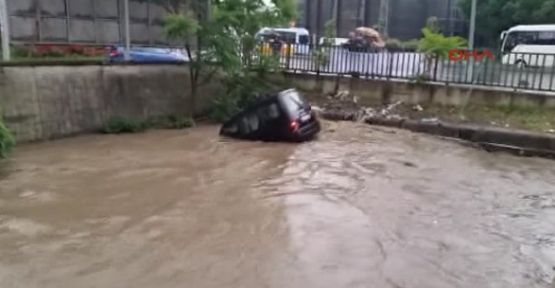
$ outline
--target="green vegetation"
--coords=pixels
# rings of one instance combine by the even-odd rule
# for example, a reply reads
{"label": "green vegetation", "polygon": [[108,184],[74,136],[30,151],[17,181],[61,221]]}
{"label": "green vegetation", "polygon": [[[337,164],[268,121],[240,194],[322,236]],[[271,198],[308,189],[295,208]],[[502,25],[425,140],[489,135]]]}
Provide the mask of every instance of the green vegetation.
{"label": "green vegetation", "polygon": [[406,50],[415,51],[418,49],[420,42],[421,41],[417,39],[414,39],[410,40],[402,42],[402,47]]}
{"label": "green vegetation", "polygon": [[318,50],[314,52],[314,57],[318,67],[326,66],[329,62],[330,54],[330,48],[334,43],[332,39],[336,37],[336,33],[335,26],[336,28],[335,19],[332,19],[325,24],[324,29],[323,44],[318,46]]}
{"label": "green vegetation", "polygon": [[192,118],[182,115],[178,115],[172,114],[173,115],[168,115],[156,117],[151,118],[148,122],[148,128],[167,129],[184,129],[193,127],[196,124]]}
{"label": "green vegetation", "polygon": [[[476,22],[478,29],[476,30],[478,43],[488,46],[496,46],[500,33],[505,30],[515,25],[524,24],[539,24],[552,23],[555,18],[555,0],[482,0],[478,2]],[[459,5],[466,17],[466,19],[470,19],[471,0],[459,0]]]}
{"label": "green vegetation", "polygon": [[403,48],[403,44],[401,40],[394,38],[388,38],[385,42],[386,49],[389,51],[395,51],[402,50]]}
{"label": "green vegetation", "polygon": [[105,60],[107,58],[104,56],[91,56],[80,53],[72,53],[68,54],[61,51],[51,50],[53,51],[45,52],[40,54],[35,52],[30,48],[18,46],[14,46],[11,50],[12,58],[11,62],[18,62],[37,61],[41,62],[56,61],[84,61],[91,62],[96,61],[96,62]]}
{"label": "green vegetation", "polygon": [[555,110],[551,109],[530,107],[502,106],[471,105],[462,110],[461,107],[433,105],[429,105],[424,107],[423,111],[415,111],[410,107],[404,107],[405,112],[400,114],[407,114],[414,119],[419,119],[439,117],[441,119],[450,122],[454,122],[471,123],[490,126],[494,126],[507,128],[528,130],[542,133],[555,131]]}
{"label": "green vegetation", "polygon": [[386,47],[388,51],[410,51],[412,52],[417,51],[420,43],[420,40],[416,39],[406,41],[402,41],[398,39],[394,38],[389,38],[385,40]]}
{"label": "green vegetation", "polygon": [[15,140],[13,136],[6,126],[3,123],[1,119],[0,120],[0,159],[4,159],[8,157],[11,151],[15,145],[16,144]]}
{"label": "green vegetation", "polygon": [[[263,1],[257,0],[204,0],[188,1],[182,0],[181,4],[193,9],[181,9],[175,12],[166,19],[165,28],[169,38],[184,42],[187,52],[192,60],[188,66],[192,99],[191,108],[195,106],[198,87],[209,82],[217,72],[226,85],[226,95],[219,98],[214,102],[213,115],[216,119],[221,120],[226,118],[234,111],[241,108],[260,91],[269,86],[267,72],[278,70],[278,62],[271,57],[257,54],[258,44],[255,35],[263,27],[283,26],[295,17],[296,9],[295,0],[272,0],[272,5],[268,6]],[[196,54],[194,50],[203,52]],[[195,11],[194,13],[182,11]],[[209,7],[211,13],[207,13]]]}
{"label": "green vegetation", "polygon": [[426,54],[426,62],[424,75],[420,75],[421,79],[430,78],[433,73],[433,70],[438,60],[447,58],[450,50],[465,48],[467,43],[465,39],[457,36],[448,37],[439,32],[435,19],[431,18],[428,22],[428,26],[422,29],[423,37],[419,40],[418,51]]}
{"label": "green vegetation", "polygon": [[183,115],[173,114],[169,114],[171,115],[155,116],[145,121],[130,117],[122,117],[118,116],[112,117],[104,124],[102,131],[103,133],[112,134],[137,133],[146,131],[148,129],[184,129],[192,127],[196,124],[193,119]]}
{"label": "green vegetation", "polygon": [[427,26],[422,31],[424,36],[419,42],[418,50],[428,55],[443,58],[447,58],[450,50],[457,49],[465,48],[467,43],[465,39],[460,37],[455,36],[451,37],[446,36],[436,31],[431,27]]}
{"label": "green vegetation", "polygon": [[147,122],[132,118],[121,117],[115,116],[117,117],[111,117],[105,124],[103,128],[103,132],[109,134],[135,133],[144,131],[147,127]]}

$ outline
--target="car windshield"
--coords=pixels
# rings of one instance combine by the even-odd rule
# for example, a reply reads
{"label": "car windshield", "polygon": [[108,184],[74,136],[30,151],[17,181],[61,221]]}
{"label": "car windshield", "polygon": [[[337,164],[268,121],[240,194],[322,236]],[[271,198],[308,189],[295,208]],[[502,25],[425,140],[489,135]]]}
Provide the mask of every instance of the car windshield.
{"label": "car windshield", "polygon": [[529,32],[512,32],[508,34],[506,42],[504,51],[509,52],[513,49],[518,45],[555,45],[555,31],[531,31]]}

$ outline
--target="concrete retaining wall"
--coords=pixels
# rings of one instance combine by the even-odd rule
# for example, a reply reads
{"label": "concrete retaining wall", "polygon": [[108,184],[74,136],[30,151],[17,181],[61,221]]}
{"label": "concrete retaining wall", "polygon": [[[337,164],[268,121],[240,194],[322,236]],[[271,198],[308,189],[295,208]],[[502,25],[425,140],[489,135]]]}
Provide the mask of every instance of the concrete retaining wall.
{"label": "concrete retaining wall", "polygon": [[[95,131],[101,128],[104,122],[111,116],[124,116],[144,119],[151,116],[170,114],[183,114],[188,112],[190,98],[187,67],[168,65],[126,66],[97,66],[55,66],[33,67],[0,67],[0,106],[1,114],[19,142],[31,141],[56,138],[78,133]],[[202,87],[198,94],[196,111],[200,112],[207,108],[210,102],[208,95],[217,95],[220,91],[217,85]]]}
{"label": "concrete retaining wall", "polygon": [[470,91],[470,87],[452,85],[448,86],[440,84],[418,84],[405,82],[385,81],[354,78],[338,78],[333,76],[295,75],[287,76],[297,87],[313,95],[324,95],[334,93],[336,89],[340,90],[349,90],[359,97],[359,102],[363,105],[368,105],[386,103],[393,103],[400,100],[408,104],[435,104],[449,106],[460,106],[466,104],[473,105],[530,107],[531,108],[555,108],[555,95],[526,92],[519,92],[508,90],[489,88],[475,88]]}
{"label": "concrete retaining wall", "polygon": [[[107,119],[113,116],[124,116],[144,119],[155,115],[178,114],[188,113],[190,100],[188,70],[185,66],[167,65],[136,65],[106,66],[100,65],[68,66],[24,66],[0,67],[0,114],[19,142],[31,141],[56,138],[78,133],[97,131]],[[406,103],[419,104],[436,104],[457,106],[465,103],[468,88],[462,87],[427,84],[422,85],[400,82],[390,82],[352,78],[338,78],[330,76],[302,75],[286,75],[288,85],[295,86],[318,96],[332,93],[336,90],[350,90],[358,96],[360,104],[367,105],[402,100]],[[467,102],[472,105],[517,106],[555,108],[555,96],[497,90],[473,89]],[[199,89],[196,111],[200,113],[207,109],[213,97],[223,92],[219,81],[213,81]]]}

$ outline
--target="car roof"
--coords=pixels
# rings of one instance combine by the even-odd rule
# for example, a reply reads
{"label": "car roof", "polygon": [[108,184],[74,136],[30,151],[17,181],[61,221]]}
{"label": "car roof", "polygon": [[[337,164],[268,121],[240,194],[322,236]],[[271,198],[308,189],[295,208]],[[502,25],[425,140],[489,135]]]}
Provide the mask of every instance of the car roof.
{"label": "car roof", "polygon": [[509,32],[514,32],[518,31],[519,32],[523,32],[528,31],[526,32],[543,31],[555,31],[555,24],[544,24],[540,25],[521,25],[515,26],[509,29]]}

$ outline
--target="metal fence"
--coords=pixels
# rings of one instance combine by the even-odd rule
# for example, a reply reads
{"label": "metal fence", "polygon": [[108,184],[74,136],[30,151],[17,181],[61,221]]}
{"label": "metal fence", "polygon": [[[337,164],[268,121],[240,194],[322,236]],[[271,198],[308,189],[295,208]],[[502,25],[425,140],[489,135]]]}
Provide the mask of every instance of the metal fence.
{"label": "metal fence", "polygon": [[411,81],[426,81],[462,84],[480,85],[518,89],[546,91],[555,91],[555,54],[512,53],[498,56],[495,60],[484,58],[482,62],[470,59],[456,62],[448,59],[429,57],[425,54],[412,51],[388,51],[350,50],[340,46],[324,47],[301,46],[297,45],[292,47],[291,51],[280,51],[280,64],[281,68],[293,73],[307,73],[356,76],[362,78],[385,79],[403,79]]}

